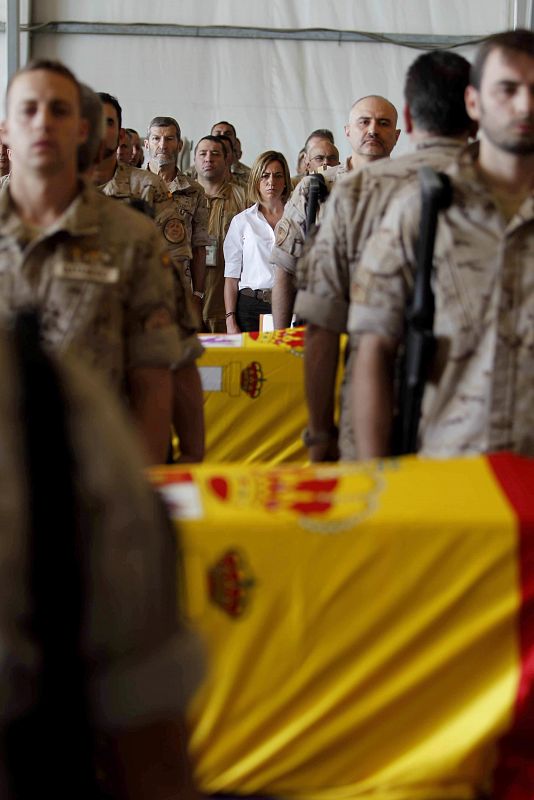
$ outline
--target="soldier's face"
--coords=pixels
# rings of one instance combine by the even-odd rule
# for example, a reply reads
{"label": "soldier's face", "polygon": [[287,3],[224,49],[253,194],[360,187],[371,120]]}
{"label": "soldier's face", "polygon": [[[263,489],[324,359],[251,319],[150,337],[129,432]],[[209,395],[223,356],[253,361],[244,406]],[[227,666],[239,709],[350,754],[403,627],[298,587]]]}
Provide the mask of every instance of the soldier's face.
{"label": "soldier's face", "polygon": [[237,152],[237,140],[232,128],[228,125],[223,123],[215,125],[212,129],[211,135],[217,136],[221,135],[226,136],[230,139],[231,146],[227,161],[229,166],[238,161]]}
{"label": "soldier's face", "polygon": [[119,163],[129,164],[132,155],[132,151],[131,136],[126,133],[123,140],[119,144],[117,151],[117,159]]}
{"label": "soldier's face", "polygon": [[103,103],[104,123],[104,141],[105,147],[104,154],[104,158],[109,158],[117,149],[120,143],[120,131],[117,112],[114,106],[109,103]]}
{"label": "soldier's face", "polygon": [[317,144],[308,150],[307,161],[307,167],[311,172],[326,166],[334,166],[339,164],[339,154],[337,148],[328,140],[320,140]]}
{"label": "soldier's face", "polygon": [[225,135],[229,137],[235,150],[236,146],[236,138],[232,128],[228,125],[222,123],[214,126],[211,131],[211,135],[217,136],[220,135]]}
{"label": "soldier's face", "polygon": [[227,169],[226,160],[226,155],[223,144],[209,140],[201,140],[198,144],[195,156],[195,166],[198,174],[210,180],[218,181],[224,178]]}
{"label": "soldier's face", "polygon": [[145,146],[147,147],[150,159],[157,162],[161,166],[169,164],[176,164],[178,156],[183,144],[177,133],[175,126],[162,126],[160,127],[152,127],[148,138],[145,142]]}
{"label": "soldier's face", "polygon": [[479,91],[470,85],[466,91],[466,107],[471,117],[477,121],[485,139],[498,149],[520,155],[534,154],[534,58],[525,53],[494,49],[488,56],[485,62]]}
{"label": "soldier's face", "polygon": [[55,174],[76,164],[78,146],[84,142],[87,136],[87,123],[80,115],[80,103],[77,88],[68,77],[46,70],[34,70],[17,76],[11,86],[7,100],[7,117],[4,130],[5,143],[9,146],[13,171],[18,172],[29,170],[45,174]]}
{"label": "soldier's face", "polygon": [[129,163],[133,166],[138,167],[142,164],[144,160],[144,156],[140,138],[138,134],[131,134],[132,150],[131,158]]}
{"label": "soldier's face", "polygon": [[375,160],[389,156],[397,141],[400,131],[396,129],[397,115],[393,106],[384,99],[377,97],[365,98],[352,109],[349,120],[349,124],[345,126],[345,133],[351,144],[353,151],[369,160]]}

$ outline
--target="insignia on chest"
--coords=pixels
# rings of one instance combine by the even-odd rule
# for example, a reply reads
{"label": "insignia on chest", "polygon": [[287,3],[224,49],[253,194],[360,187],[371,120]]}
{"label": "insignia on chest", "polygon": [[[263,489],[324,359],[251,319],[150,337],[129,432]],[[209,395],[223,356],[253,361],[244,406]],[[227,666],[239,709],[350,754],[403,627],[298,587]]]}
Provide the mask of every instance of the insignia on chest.
{"label": "insignia on chest", "polygon": [[110,284],[119,281],[119,268],[112,264],[112,258],[110,254],[99,249],[85,249],[75,245],[68,249],[63,258],[55,263],[53,269],[54,276],[61,278]]}

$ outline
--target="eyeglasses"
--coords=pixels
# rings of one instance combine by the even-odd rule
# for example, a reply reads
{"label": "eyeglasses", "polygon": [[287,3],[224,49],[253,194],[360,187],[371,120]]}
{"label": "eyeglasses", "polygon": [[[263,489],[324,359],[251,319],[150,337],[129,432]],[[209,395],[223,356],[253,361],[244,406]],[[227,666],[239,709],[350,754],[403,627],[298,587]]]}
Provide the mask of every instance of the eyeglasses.
{"label": "eyeglasses", "polygon": [[310,162],[317,164],[321,164],[325,162],[328,164],[337,165],[339,160],[338,156],[334,155],[319,154],[309,158]]}

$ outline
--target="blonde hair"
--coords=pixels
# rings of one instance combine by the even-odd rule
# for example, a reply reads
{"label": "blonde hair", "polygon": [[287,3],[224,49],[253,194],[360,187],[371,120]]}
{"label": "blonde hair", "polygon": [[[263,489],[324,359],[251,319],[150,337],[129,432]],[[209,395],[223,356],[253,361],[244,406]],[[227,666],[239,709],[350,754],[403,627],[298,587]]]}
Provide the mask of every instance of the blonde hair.
{"label": "blonde hair", "polygon": [[281,199],[285,203],[292,191],[290,174],[286,159],[282,153],[274,150],[270,150],[262,153],[258,156],[252,166],[247,185],[247,201],[249,205],[256,203],[260,204],[262,201],[259,188],[262,174],[269,163],[273,161],[278,161],[282,166],[284,174],[284,190]]}

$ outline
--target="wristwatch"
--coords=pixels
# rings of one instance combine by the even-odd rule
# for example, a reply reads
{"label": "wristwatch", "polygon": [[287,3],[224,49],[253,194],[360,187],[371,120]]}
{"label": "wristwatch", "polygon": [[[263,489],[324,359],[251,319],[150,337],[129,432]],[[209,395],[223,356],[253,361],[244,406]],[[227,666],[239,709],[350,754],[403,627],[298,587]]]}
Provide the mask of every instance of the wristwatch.
{"label": "wristwatch", "polygon": [[193,294],[194,295],[198,297],[202,300],[204,299],[205,293],[194,289]]}

